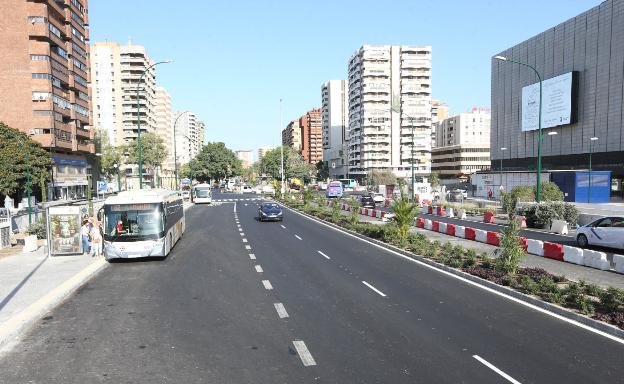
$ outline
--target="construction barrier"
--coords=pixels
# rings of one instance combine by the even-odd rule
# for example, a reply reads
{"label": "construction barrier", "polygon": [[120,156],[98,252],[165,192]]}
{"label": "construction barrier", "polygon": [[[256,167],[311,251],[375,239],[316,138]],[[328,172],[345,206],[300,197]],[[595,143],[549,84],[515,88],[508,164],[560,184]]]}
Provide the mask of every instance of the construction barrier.
{"label": "construction barrier", "polygon": [[433,212],[433,208],[432,206],[428,206],[428,210],[427,212],[428,214],[432,214]]}
{"label": "construction barrier", "polygon": [[429,206],[427,205],[423,205],[421,208],[421,214],[428,214],[429,212]]}
{"label": "construction barrier", "polygon": [[423,228],[424,230],[425,224],[425,220],[422,218],[417,218],[416,222],[416,226],[419,228]]}
{"label": "construction barrier", "polygon": [[541,256],[543,257],[544,255],[543,242],[538,240],[531,239],[527,239],[527,252],[534,255]]}
{"label": "construction barrier", "polygon": [[486,243],[487,241],[487,231],[478,229],[475,229],[475,240],[482,243]]}
{"label": "construction barrier", "polygon": [[484,222],[487,223],[495,223],[494,218],[494,213],[490,212],[485,212],[484,215]]}
{"label": "construction barrier", "polygon": [[553,220],[551,224],[550,231],[553,232],[564,235],[568,235],[568,225],[566,221],[560,220]]}
{"label": "construction barrier", "polygon": [[547,242],[543,242],[543,256],[546,258],[552,259],[560,261],[564,261],[564,257],[563,246],[562,244]]}
{"label": "construction barrier", "polygon": [[465,228],[465,236],[464,238],[468,240],[475,240],[475,229],[473,228]]}
{"label": "construction barrier", "polygon": [[587,266],[603,270],[610,270],[610,264],[604,252],[595,251],[586,249],[584,249],[584,265]]}
{"label": "construction barrier", "polygon": [[438,232],[446,234],[447,227],[447,223],[440,222]]}
{"label": "construction barrier", "polygon": [[445,211],[443,207],[437,207],[437,215],[440,216],[445,216]]}
{"label": "construction barrier", "polygon": [[467,216],[466,215],[466,210],[464,209],[459,209],[457,216],[458,220],[459,219],[465,220]]}
{"label": "construction barrier", "polygon": [[613,255],[613,260],[615,264],[615,271],[619,273],[624,274],[624,256],[622,255]]}
{"label": "construction barrier", "polygon": [[439,223],[438,221],[434,221],[432,222],[432,226],[431,230],[435,232],[439,232]]}
{"label": "construction barrier", "polygon": [[447,213],[447,217],[451,218],[455,217],[454,211],[453,208],[449,208]]}
{"label": "construction barrier", "polygon": [[498,232],[488,231],[487,234],[487,244],[493,245],[495,246],[499,246],[500,240],[500,235]]}
{"label": "construction barrier", "polygon": [[446,226],[446,234],[451,236],[455,236],[456,230],[456,225],[448,223]]}
{"label": "construction barrier", "polygon": [[466,227],[457,225],[455,228],[455,236],[461,238],[465,238],[465,228]]}
{"label": "construction barrier", "polygon": [[428,219],[425,219],[425,229],[430,230],[432,230],[432,221]]}
{"label": "construction barrier", "polygon": [[563,256],[564,261],[575,264],[580,265],[584,265],[584,254],[583,249],[575,247],[563,245],[563,251],[564,255]]}

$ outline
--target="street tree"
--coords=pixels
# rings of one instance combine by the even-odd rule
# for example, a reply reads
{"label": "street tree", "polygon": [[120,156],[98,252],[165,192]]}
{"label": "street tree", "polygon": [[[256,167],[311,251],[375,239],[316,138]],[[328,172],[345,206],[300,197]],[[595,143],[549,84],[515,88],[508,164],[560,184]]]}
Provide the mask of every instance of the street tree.
{"label": "street tree", "polygon": [[96,137],[96,152],[101,153],[101,157],[99,158],[100,168],[103,175],[108,178],[116,177],[118,171],[115,165],[120,166],[124,164],[124,156],[125,146],[113,146],[109,144],[108,135],[106,131],[100,131]]}
{"label": "street tree", "polygon": [[305,162],[302,156],[298,153],[291,153],[289,156],[287,162],[285,159],[285,173],[287,178],[296,178],[308,182],[313,174],[315,174],[315,167],[310,164]]}
{"label": "street tree", "polygon": [[316,166],[316,170],[317,178],[320,180],[326,180],[329,176],[329,170],[328,163],[329,162],[325,161],[320,160],[322,161],[317,162],[315,166]]}
{"label": "street tree", "polygon": [[[7,195],[12,195],[19,190],[26,191],[26,185],[27,173],[30,173],[31,181],[31,185],[35,185],[44,186],[50,175],[50,168],[53,164],[49,152],[44,149],[27,135],[0,122],[0,193]],[[41,194],[45,193],[44,187]],[[26,155],[28,152],[28,160]]]}
{"label": "street tree", "polygon": [[[142,161],[143,165],[153,169],[161,165],[167,156],[167,152],[162,137],[154,133],[145,133],[141,135],[142,157]],[[128,153],[128,158],[127,160],[129,164],[138,164],[138,150],[137,139],[128,143],[124,148],[126,153]]]}
{"label": "street tree", "polygon": [[[274,178],[274,179],[281,180],[281,155],[280,146],[265,153],[260,162],[260,168],[262,172]],[[291,148],[287,146],[283,146],[285,172],[288,177],[288,174],[286,170],[289,157],[291,152]]]}
{"label": "street tree", "polygon": [[369,173],[369,177],[370,177],[374,185],[395,185],[397,180],[395,175],[390,170],[382,169],[374,169]]}
{"label": "street tree", "polygon": [[235,176],[241,175],[242,171],[242,164],[233,151],[227,148],[223,142],[208,142],[201,150],[191,168],[193,169],[196,178],[201,181],[218,180]]}

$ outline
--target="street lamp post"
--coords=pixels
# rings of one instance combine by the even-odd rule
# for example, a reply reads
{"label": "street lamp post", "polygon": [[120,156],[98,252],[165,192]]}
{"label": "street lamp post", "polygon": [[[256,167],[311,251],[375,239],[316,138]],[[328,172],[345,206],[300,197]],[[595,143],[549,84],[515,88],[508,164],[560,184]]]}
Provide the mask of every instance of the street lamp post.
{"label": "street lamp post", "polygon": [[27,148],[25,158],[25,160],[27,164],[27,190],[28,208],[29,226],[32,225],[32,215],[31,196],[30,167],[29,152],[29,148]]}
{"label": "street lamp post", "polygon": [[588,174],[589,178],[588,183],[589,181],[588,188],[588,203],[591,203],[591,198],[592,178],[592,161],[593,143],[598,140],[598,137],[592,137],[588,140],[590,140],[589,147],[590,147],[589,160],[589,170]]}
{"label": "street lamp post", "polygon": [[178,174],[177,150],[176,143],[176,126],[178,121],[181,116],[185,114],[191,112],[187,110],[180,113],[177,117],[174,123],[173,130],[173,135],[174,157],[174,170],[175,184],[175,188],[177,191],[179,187]]}
{"label": "street lamp post", "polygon": [[[282,198],[285,192],[285,188],[284,165],[284,155],[283,148],[284,144],[283,141],[281,146],[280,144],[281,167],[280,165],[281,175],[281,179],[280,192],[282,196]],[[282,114],[283,116],[282,107],[282,100],[280,97],[280,133],[282,129],[283,119]]]}
{"label": "street lamp post", "polygon": [[120,168],[120,164],[115,162],[114,167],[116,170],[117,175],[118,193],[121,192],[121,185]]}
{"label": "street lamp post", "polygon": [[510,59],[504,56],[496,55],[494,59],[502,61],[506,61],[531,68],[534,71],[538,78],[539,84],[539,95],[538,118],[538,143],[537,166],[537,177],[536,198],[536,202],[540,203],[541,197],[541,172],[542,164],[541,160],[542,134],[542,80],[541,76],[537,70],[532,66],[526,63],[521,62]]}
{"label": "street lamp post", "polygon": [[137,103],[136,101],[137,117],[137,127],[138,131],[137,136],[138,167],[139,177],[139,189],[143,189],[142,155],[141,133],[140,120],[140,101],[139,96],[140,86],[146,73],[153,67],[160,64],[170,63],[174,62],[172,60],[163,61],[157,62],[147,67],[143,72],[137,84],[136,91],[136,95]]}
{"label": "street lamp post", "polygon": [[501,188],[498,189],[502,192],[503,188],[503,153],[509,148],[505,147],[501,147],[500,149],[501,153],[500,162],[500,166],[499,170],[500,174],[500,182]]}

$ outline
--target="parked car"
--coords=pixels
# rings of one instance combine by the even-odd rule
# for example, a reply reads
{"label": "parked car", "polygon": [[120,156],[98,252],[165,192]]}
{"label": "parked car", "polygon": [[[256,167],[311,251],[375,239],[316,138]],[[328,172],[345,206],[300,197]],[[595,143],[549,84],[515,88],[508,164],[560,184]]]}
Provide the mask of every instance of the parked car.
{"label": "parked car", "polygon": [[372,208],[374,209],[376,204],[372,196],[361,196],[360,199],[360,203],[361,207],[366,208]]}
{"label": "parked car", "polygon": [[371,196],[373,199],[375,203],[380,204],[384,203],[385,199],[385,196],[381,193],[375,193],[371,194]]}
{"label": "parked car", "polygon": [[577,229],[576,241],[578,246],[582,248],[591,245],[602,246],[611,248],[624,249],[624,217],[615,217],[604,217],[596,220]]}
{"label": "parked car", "polygon": [[259,205],[258,212],[258,220],[262,222],[263,221],[283,221],[283,213],[282,209],[278,204],[270,202],[265,202]]}
{"label": "parked car", "polygon": [[251,186],[247,185],[243,185],[241,189],[241,190],[243,194],[248,193],[253,193],[253,188]]}
{"label": "parked car", "polygon": [[275,189],[273,186],[269,185],[266,185],[262,187],[262,193],[268,195],[274,195],[275,193]]}

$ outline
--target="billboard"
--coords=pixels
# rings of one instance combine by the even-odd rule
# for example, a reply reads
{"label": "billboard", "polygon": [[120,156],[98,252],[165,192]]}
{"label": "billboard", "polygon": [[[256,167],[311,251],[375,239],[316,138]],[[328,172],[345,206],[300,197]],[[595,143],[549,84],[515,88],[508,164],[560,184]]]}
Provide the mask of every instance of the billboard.
{"label": "billboard", "polygon": [[[570,72],[548,79],[542,81],[542,128],[551,128],[557,126],[570,124],[574,123],[576,119],[577,80],[578,72]],[[522,119],[521,130],[524,132],[538,130],[539,106],[539,99],[540,95],[539,86],[539,82],[522,88]]]}
{"label": "billboard", "polygon": [[82,254],[81,236],[80,232],[81,224],[81,214],[79,206],[56,206],[48,208],[47,221],[47,234],[49,255],[53,256],[62,255]]}

